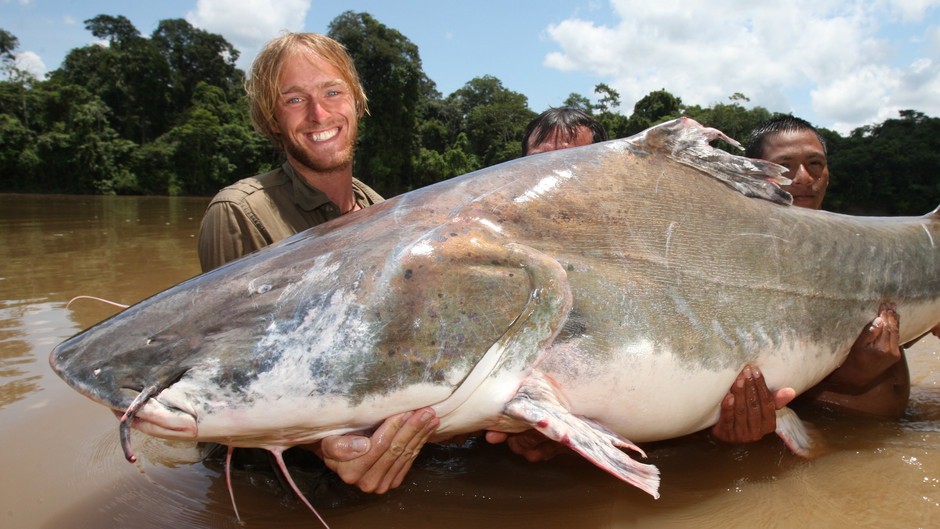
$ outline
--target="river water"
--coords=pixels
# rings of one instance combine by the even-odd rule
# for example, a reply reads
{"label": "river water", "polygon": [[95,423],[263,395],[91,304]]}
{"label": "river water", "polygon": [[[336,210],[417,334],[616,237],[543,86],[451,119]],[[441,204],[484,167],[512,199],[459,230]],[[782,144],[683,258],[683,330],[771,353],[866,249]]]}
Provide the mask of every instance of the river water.
{"label": "river water", "polygon": [[[318,527],[317,521],[262,462],[243,462],[232,478],[242,525],[234,515],[218,456],[205,457],[204,448],[188,443],[172,443],[134,433],[134,444],[141,456],[137,464],[126,463],[119,445],[117,422],[110,412],[67,387],[48,367],[48,354],[57,343],[119,310],[91,300],[68,301],[76,296],[90,295],[130,304],[199,273],[194,241],[207,199],[195,198],[0,195],[0,528],[159,528]],[[717,445],[700,435],[647,446],[648,460],[662,470],[661,499],[655,500],[576,457],[563,456],[546,463],[530,464],[500,447],[471,442],[461,447],[425,449],[403,487],[382,496],[360,494],[333,480],[316,480],[314,471],[298,463],[293,472],[333,529],[367,527],[434,528],[510,527],[514,528],[735,527],[936,527],[940,501],[940,341],[927,336],[908,351],[914,386],[906,417],[900,421],[876,421],[810,409],[796,409],[819,433],[829,448],[825,456],[808,462],[790,454],[775,437],[747,446]]]}

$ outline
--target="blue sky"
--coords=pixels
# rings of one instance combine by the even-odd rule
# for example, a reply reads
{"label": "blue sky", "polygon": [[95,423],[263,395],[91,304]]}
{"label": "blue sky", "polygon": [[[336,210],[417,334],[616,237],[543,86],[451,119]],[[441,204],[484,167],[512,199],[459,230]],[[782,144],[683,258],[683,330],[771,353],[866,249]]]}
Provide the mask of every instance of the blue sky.
{"label": "blue sky", "polygon": [[238,65],[246,70],[260,45],[283,30],[326,32],[329,22],[345,10],[370,13],[382,23],[401,32],[418,46],[426,73],[445,96],[479,75],[494,75],[508,88],[526,95],[534,112],[561,104],[572,91],[593,98],[596,84],[605,82],[621,93],[622,112],[628,115],[637,99],[663,87],[689,104],[713,105],[738,92],[772,111],[790,112],[842,133],[896,116],[899,109],[914,109],[940,117],[940,0],[793,0],[773,3],[748,0],[545,0],[537,1],[351,0],[336,2],[301,0],[178,0],[142,1],[0,0],[0,26],[19,38],[19,64],[40,74],[58,67],[68,50],[94,42],[82,21],[99,14],[122,15],[130,19],[145,37],[150,34],[161,19],[184,18],[196,26],[222,35],[243,53]]}

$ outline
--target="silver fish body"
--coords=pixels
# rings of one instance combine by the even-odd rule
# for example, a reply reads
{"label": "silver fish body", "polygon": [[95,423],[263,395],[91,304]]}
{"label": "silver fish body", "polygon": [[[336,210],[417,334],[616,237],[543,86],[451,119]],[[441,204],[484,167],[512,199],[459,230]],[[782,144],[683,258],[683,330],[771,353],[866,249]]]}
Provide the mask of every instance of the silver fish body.
{"label": "silver fish body", "polygon": [[744,364],[758,365],[771,388],[792,387],[800,392],[816,384],[842,362],[856,338],[884,300],[898,304],[902,342],[917,337],[940,322],[940,230],[936,213],[916,218],[862,218],[794,208],[779,188],[781,167],[730,155],[707,145],[718,133],[689,120],[676,120],[627,139],[527,157],[420,189],[307,231],[169,289],[60,344],[51,355],[52,366],[74,389],[115,410],[125,411],[144,388],[154,387],[135,409],[134,426],[151,435],[275,449],[311,442],[332,434],[368,430],[395,413],[433,405],[442,419],[437,438],[486,429],[514,432],[534,428],[569,445],[599,466],[655,495],[658,482],[655,469],[635,462],[614,447],[680,436],[715,424],[721,399]]}

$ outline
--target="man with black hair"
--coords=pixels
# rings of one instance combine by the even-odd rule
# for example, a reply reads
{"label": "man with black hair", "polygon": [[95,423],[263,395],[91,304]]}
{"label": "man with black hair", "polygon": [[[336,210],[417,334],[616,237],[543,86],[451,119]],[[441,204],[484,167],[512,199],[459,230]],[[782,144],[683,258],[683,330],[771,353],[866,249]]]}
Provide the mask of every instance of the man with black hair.
{"label": "man with black hair", "polygon": [[571,107],[549,108],[532,120],[527,126],[522,139],[522,152],[523,156],[606,141],[608,136],[604,126],[586,112],[580,109]]}
{"label": "man with black hair", "polygon": [[[815,387],[806,392],[800,399],[847,412],[883,418],[897,418],[903,415],[910,394],[910,381],[907,363],[898,341],[898,317],[893,304],[887,303],[879,307],[877,317],[863,329],[843,364]],[[782,188],[793,196],[793,206],[820,210],[829,182],[829,172],[825,139],[809,122],[793,116],[781,116],[765,122],[752,132],[745,151],[746,156],[770,161],[788,168],[786,175],[792,182]],[[787,404],[796,394],[790,387],[770,393],[758,369],[749,366],[737,379],[723,401],[721,416],[711,432],[718,439],[730,442],[754,441],[775,430],[775,410]]]}

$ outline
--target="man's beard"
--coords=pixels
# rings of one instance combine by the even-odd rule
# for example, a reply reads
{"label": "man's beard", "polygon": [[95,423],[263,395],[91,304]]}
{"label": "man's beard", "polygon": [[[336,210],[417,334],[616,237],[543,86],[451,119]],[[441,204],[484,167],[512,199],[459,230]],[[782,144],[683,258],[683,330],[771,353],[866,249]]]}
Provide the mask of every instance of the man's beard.
{"label": "man's beard", "polygon": [[330,172],[346,168],[352,165],[354,159],[356,139],[356,136],[352,137],[348,148],[341,152],[339,156],[326,160],[315,157],[310,151],[291,141],[283,141],[285,151],[289,156],[305,167],[317,172]]}

